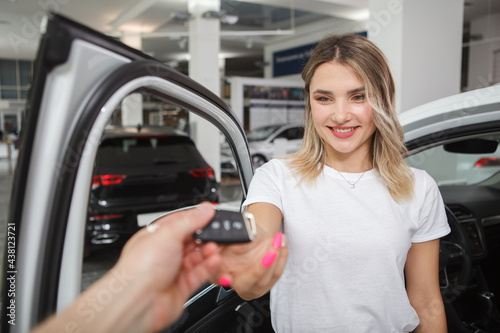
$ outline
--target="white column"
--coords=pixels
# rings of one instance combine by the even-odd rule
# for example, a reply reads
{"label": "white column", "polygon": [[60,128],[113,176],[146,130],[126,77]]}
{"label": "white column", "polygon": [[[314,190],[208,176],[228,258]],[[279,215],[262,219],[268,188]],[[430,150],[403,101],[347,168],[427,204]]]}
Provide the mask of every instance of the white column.
{"label": "white column", "polygon": [[[132,126],[143,125],[143,101],[142,94],[132,94],[124,98],[121,105],[122,126]],[[142,46],[142,37],[138,34],[124,34],[121,39],[123,43],[127,45],[136,49],[141,50]]]}
{"label": "white column", "polygon": [[480,17],[471,21],[470,35],[477,38],[469,43],[469,57],[468,80],[466,90],[470,90],[483,88],[498,82],[498,78],[495,78],[495,68],[497,73],[500,69],[500,60],[495,60],[495,56],[499,57],[498,53],[500,49],[500,13],[495,14],[491,13],[482,17]]}
{"label": "white column", "polygon": [[[189,51],[190,55],[189,68],[189,76],[219,96],[221,87],[219,63],[220,39],[220,21],[217,19],[202,18],[202,14],[208,11],[220,11],[220,0],[188,0],[188,11],[192,17],[189,23]],[[190,114],[190,123],[191,133],[197,147],[205,159],[214,170],[218,181],[220,181],[220,133],[215,126],[200,117]]]}
{"label": "white column", "polygon": [[231,107],[237,118],[242,126],[244,125],[244,84],[241,77],[233,77],[229,79],[230,85],[230,103]]}
{"label": "white column", "polygon": [[459,93],[460,88],[462,44],[463,14],[464,0],[451,1],[443,0],[370,0],[369,4],[370,12],[370,19],[368,25],[368,38],[377,44],[388,58],[395,77],[397,90],[397,106],[399,113],[411,108],[436,99]]}

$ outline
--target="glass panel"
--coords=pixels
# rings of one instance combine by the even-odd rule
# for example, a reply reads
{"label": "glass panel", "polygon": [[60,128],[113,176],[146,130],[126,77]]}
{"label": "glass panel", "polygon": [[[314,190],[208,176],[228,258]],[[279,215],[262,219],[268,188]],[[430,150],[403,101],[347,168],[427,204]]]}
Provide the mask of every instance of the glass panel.
{"label": "glass panel", "polygon": [[319,20],[327,18],[329,16],[297,9],[293,10],[289,8],[278,7],[267,4],[255,4],[247,2],[228,0],[223,0],[221,3],[221,8],[225,14],[221,19],[222,24],[221,27],[222,30],[240,30],[244,29],[249,30],[288,29],[293,29],[290,20],[293,13],[296,25],[303,25],[316,22]]}
{"label": "glass panel", "polygon": [[19,61],[20,81],[20,85],[23,86],[29,86],[31,82],[32,68],[31,61]]}
{"label": "glass panel", "polygon": [[1,92],[0,97],[1,95],[1,99],[18,99],[18,96],[17,89],[2,89]]}
{"label": "glass panel", "polygon": [[3,86],[17,86],[16,69],[16,62],[13,60],[0,60],[0,85]]}
{"label": "glass panel", "polygon": [[17,115],[13,114],[7,114],[5,115],[4,116],[4,130],[6,134],[13,133],[18,133],[17,122]]}
{"label": "glass panel", "polygon": [[[89,201],[81,289],[85,289],[108,271],[116,262],[123,246],[132,235],[157,217],[169,211],[207,201],[239,209],[243,196],[242,188],[231,150],[224,137],[219,131],[221,146],[221,176],[215,174],[215,169],[204,156],[210,155],[198,148],[189,125],[196,116],[187,109],[181,108],[155,96],[150,92],[142,94],[142,117],[144,121],[142,126],[121,126],[132,116],[125,113],[126,107],[122,104],[117,107],[100,142],[96,158],[91,193]],[[213,125],[202,119],[203,124],[197,124],[198,129]],[[229,163],[230,169],[224,169],[224,162]]]}
{"label": "glass panel", "polygon": [[[497,147],[496,152],[486,153],[475,153],[470,151],[466,152],[466,146],[464,145],[463,152],[454,152],[444,148],[444,146],[440,145],[413,155],[406,159],[407,163],[413,167],[426,170],[436,181],[440,186],[445,185],[467,185],[480,184],[490,178],[500,173],[500,148]],[[493,142],[500,142],[500,134],[496,134],[475,138],[486,140]]]}
{"label": "glass panel", "polygon": [[20,98],[23,99],[27,99],[28,97],[28,90],[22,89],[20,91]]}

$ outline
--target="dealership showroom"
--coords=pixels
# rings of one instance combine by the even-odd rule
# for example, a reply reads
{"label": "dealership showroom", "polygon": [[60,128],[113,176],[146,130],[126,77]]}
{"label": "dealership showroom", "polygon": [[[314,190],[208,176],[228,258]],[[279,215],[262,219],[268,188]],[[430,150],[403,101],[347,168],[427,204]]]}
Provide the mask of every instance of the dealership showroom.
{"label": "dealership showroom", "polygon": [[[500,332],[500,0],[0,0],[0,257],[2,265],[1,332],[28,332],[57,312],[62,323],[40,332],[281,332]],[[156,232],[161,216],[204,202],[234,217],[222,217],[204,231],[194,229],[178,253],[222,259],[222,264],[194,287],[182,281],[181,272],[171,278],[184,293],[175,317],[156,326],[142,327],[131,318],[140,313],[151,320],[145,301],[133,301],[125,314],[117,315],[137,280],[123,270],[149,261],[127,252],[138,264],[125,266],[126,259],[118,260],[129,239]],[[390,182],[409,167],[426,171],[426,188],[415,175],[415,196],[422,208],[406,207],[402,218],[418,224],[406,243],[383,236],[383,228],[368,229],[392,212],[393,206],[361,201],[360,208],[339,204],[336,198],[348,200],[374,178],[386,181],[390,201],[402,207],[402,186]],[[306,67],[317,44],[331,35],[346,36],[373,46],[386,57],[364,73],[347,58],[363,59],[362,51],[350,50],[345,62],[320,61],[317,67]],[[358,216],[366,209],[377,221],[347,228],[330,225],[326,231],[309,232],[317,226],[295,228],[292,222],[306,216],[307,205],[334,220],[339,205]],[[330,170],[344,193],[332,186],[327,194],[311,196],[298,188]],[[278,221],[265,228],[244,210],[245,199]],[[250,264],[264,235],[275,235],[257,270]],[[394,142],[394,161],[378,161],[378,146],[382,140]],[[286,191],[290,179],[281,170],[288,158],[295,160],[290,172],[303,172],[298,184]],[[428,314],[422,299],[437,295],[442,322]],[[341,168],[365,147],[367,164],[362,168]],[[260,292],[243,289],[243,281],[261,271],[263,265],[267,270],[254,285]],[[244,253],[222,244],[214,254],[208,239],[223,244],[250,242]],[[335,286],[337,267],[349,272],[352,286]],[[344,78],[313,90],[327,70]],[[402,291],[402,295],[388,295],[383,304],[370,302],[387,290]],[[340,100],[345,112],[319,113]],[[333,277],[329,286],[323,286],[318,271]],[[349,258],[362,253],[364,265],[355,266]],[[440,234],[431,214],[441,219],[446,232]],[[305,175],[305,158],[315,157],[315,163]],[[368,120],[374,129],[367,137],[362,137]],[[383,73],[391,69],[394,85],[387,82]],[[345,302],[332,302],[332,294],[346,296]],[[246,260],[247,269],[235,261],[236,253]],[[363,198],[380,197],[378,193],[367,189]],[[391,262],[400,285],[393,278],[386,263]],[[319,286],[303,292],[304,281]],[[383,130],[381,122],[401,123]],[[371,116],[358,115],[363,105]],[[331,261],[333,270],[318,269]],[[335,92],[345,88],[347,100]],[[271,201],[279,190],[288,193]],[[384,243],[392,251],[378,252]],[[363,141],[347,152],[360,136]],[[387,259],[372,261],[379,253]]]}

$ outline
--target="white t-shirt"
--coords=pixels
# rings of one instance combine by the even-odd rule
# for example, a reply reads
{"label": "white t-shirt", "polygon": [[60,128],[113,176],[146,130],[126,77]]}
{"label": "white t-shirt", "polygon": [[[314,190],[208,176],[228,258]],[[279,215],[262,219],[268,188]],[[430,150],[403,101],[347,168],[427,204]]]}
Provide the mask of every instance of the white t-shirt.
{"label": "white t-shirt", "polygon": [[[279,208],[283,215],[283,230],[289,250],[289,255],[285,269],[281,277],[271,290],[271,317],[275,332],[329,332],[386,333],[411,331],[418,326],[419,320],[407,297],[404,280],[404,266],[411,243],[423,242],[439,238],[450,232],[441,196],[435,182],[425,171],[413,169],[415,180],[415,194],[413,199],[398,203],[393,199],[376,171],[372,170],[366,172],[353,189],[339,174],[336,170],[326,166],[314,185],[297,184],[297,177],[291,173],[284,160],[274,159],[257,169],[250,186],[248,196],[243,206],[258,202],[270,203]],[[361,173],[341,173],[352,184],[361,177]]]}

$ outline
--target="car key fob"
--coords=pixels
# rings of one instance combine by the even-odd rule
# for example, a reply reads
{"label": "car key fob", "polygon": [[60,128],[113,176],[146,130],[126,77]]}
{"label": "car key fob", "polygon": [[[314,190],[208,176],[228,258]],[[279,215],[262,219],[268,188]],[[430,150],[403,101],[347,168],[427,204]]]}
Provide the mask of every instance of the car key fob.
{"label": "car key fob", "polygon": [[221,244],[246,243],[252,241],[256,234],[256,227],[253,215],[247,212],[240,212],[216,209],[216,214],[210,223],[205,227],[196,231],[193,236],[197,242],[207,242],[212,241]]}

